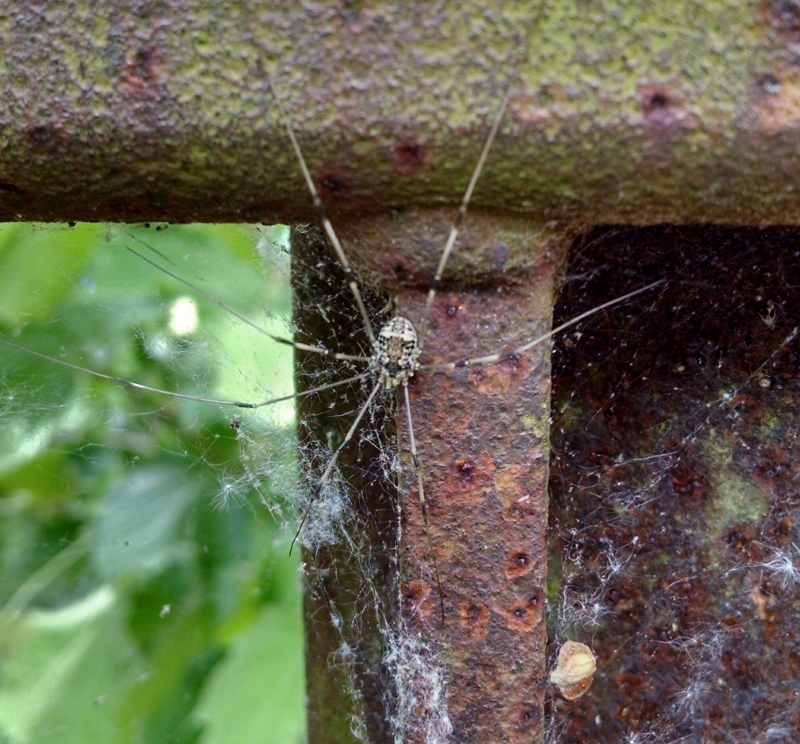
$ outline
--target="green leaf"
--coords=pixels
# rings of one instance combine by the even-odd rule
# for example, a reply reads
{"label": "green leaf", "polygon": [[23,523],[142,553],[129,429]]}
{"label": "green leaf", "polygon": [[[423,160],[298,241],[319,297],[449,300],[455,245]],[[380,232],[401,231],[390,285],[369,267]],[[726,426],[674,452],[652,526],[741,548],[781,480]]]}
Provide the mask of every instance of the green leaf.
{"label": "green leaf", "polygon": [[100,574],[110,580],[123,575],[154,576],[193,550],[190,543],[177,539],[177,529],[186,510],[200,494],[202,481],[186,479],[184,469],[160,465],[139,468],[108,494],[103,507],[103,515],[96,528],[93,558]]}
{"label": "green leaf", "polygon": [[145,669],[142,660],[133,649],[118,596],[107,586],[103,586],[81,600],[58,610],[32,612],[19,623],[4,627],[3,650],[3,684],[0,690],[0,732],[10,744],[37,744],[48,740],[62,744],[115,741],[117,733],[116,714],[132,682]]}
{"label": "green leaf", "polygon": [[52,308],[73,285],[75,273],[79,271],[100,239],[101,226],[84,223],[71,228],[61,225],[39,226],[35,229],[23,224],[0,224],[0,253],[2,257],[3,271],[0,275],[0,322],[14,324],[27,320],[45,321]]}
{"label": "green leaf", "polygon": [[226,659],[213,672],[194,714],[204,725],[204,731],[199,744],[291,744],[304,741],[305,722],[302,626],[299,603],[292,606],[292,612],[286,605],[266,607],[252,625],[233,640]]}

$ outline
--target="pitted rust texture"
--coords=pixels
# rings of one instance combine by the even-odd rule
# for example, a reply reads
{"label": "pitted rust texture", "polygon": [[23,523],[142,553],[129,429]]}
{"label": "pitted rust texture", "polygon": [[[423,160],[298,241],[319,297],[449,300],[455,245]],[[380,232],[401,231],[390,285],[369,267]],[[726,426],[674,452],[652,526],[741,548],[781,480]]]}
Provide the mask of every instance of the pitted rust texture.
{"label": "pitted rust texture", "polygon": [[538,218],[598,223],[715,221],[736,224],[798,221],[795,160],[800,136],[800,77],[797,72],[796,9],[790,2],[723,0],[660,4],[605,0],[589,11],[579,2],[539,3],[463,1],[456,10],[451,3],[280,4],[177,0],[93,3],[84,0],[65,0],[59,3],[22,3],[0,16],[3,56],[0,62],[0,218],[5,219],[228,221],[315,221],[307,193],[257,61],[259,48],[294,124],[313,177],[335,216],[371,214],[455,202],[466,183],[505,87],[512,83],[516,91],[474,203],[485,209],[522,211]]}
{"label": "pitted rust texture", "polygon": [[[455,208],[432,207],[394,212],[354,220],[346,218],[337,220],[336,231],[364,281],[393,295],[401,287],[427,291],[456,214]],[[443,286],[501,287],[527,286],[531,274],[551,249],[557,252],[560,245],[578,233],[577,223],[563,223],[553,220],[544,225],[528,217],[506,212],[489,213],[472,207],[460,231],[457,247],[451,254],[443,279]]]}
{"label": "pitted rust texture", "polygon": [[[429,512],[430,551],[425,537],[416,487],[411,477],[406,477],[402,497],[401,581],[407,589],[423,584],[428,594],[403,608],[409,626],[442,651],[448,709],[454,725],[453,740],[461,742],[532,742],[542,736],[545,626],[543,622],[549,425],[549,346],[545,344],[524,355],[495,363],[450,371],[420,370],[410,384],[411,406]],[[561,264],[555,250],[528,277],[524,285],[441,292],[436,301],[420,362],[449,361],[511,349],[549,328],[555,274]],[[398,310],[416,321],[421,316],[425,293],[405,289],[398,297]],[[445,616],[441,622],[433,557],[439,569]],[[399,450],[407,453],[405,418],[400,416]]]}
{"label": "pitted rust texture", "polygon": [[584,696],[570,703],[554,695],[551,711],[564,740],[613,744],[622,740],[711,742],[800,741],[800,714],[796,694],[800,668],[800,467],[800,287],[797,280],[798,228],[738,229],[663,226],[595,230],[570,268],[576,279],[566,284],[556,312],[565,319],[615,295],[661,277],[667,284],[585,324],[579,337],[568,334],[555,344],[551,500],[550,629],[554,641],[586,641],[597,657],[596,681]]}

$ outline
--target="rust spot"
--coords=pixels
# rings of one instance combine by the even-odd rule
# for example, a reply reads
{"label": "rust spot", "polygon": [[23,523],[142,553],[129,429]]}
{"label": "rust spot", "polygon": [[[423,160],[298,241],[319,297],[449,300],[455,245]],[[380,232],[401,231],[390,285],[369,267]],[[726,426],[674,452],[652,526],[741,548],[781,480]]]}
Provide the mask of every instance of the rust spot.
{"label": "rust spot", "polygon": [[58,127],[50,123],[45,124],[31,125],[26,129],[26,136],[31,147],[36,150],[45,152],[55,150],[64,138],[63,134]]}
{"label": "rust spot", "polygon": [[517,722],[515,726],[515,730],[529,730],[533,728],[538,729],[541,717],[539,708],[524,706],[517,716]]}
{"label": "rust spot", "polygon": [[474,452],[470,458],[460,457],[445,463],[430,463],[430,472],[439,474],[438,480],[439,484],[434,490],[445,506],[478,506],[491,493],[493,476],[495,467],[491,458],[484,452]]}
{"label": "rust spot", "polygon": [[483,640],[487,635],[490,616],[489,608],[485,605],[477,602],[466,601],[462,601],[460,605],[460,619],[462,627],[472,640]]}
{"label": "rust spot", "polygon": [[456,469],[463,479],[467,480],[471,480],[473,475],[475,471],[474,465],[470,461],[466,460],[460,460],[456,462]]}
{"label": "rust spot", "polygon": [[402,280],[407,274],[407,270],[405,265],[401,262],[396,262],[391,270],[397,279]]}
{"label": "rust spot", "polygon": [[535,562],[530,553],[526,550],[518,549],[511,553],[508,560],[506,570],[506,577],[509,579],[517,578],[531,572],[535,566]]}
{"label": "rust spot", "polygon": [[692,119],[684,104],[683,94],[680,88],[674,85],[666,85],[662,83],[639,86],[639,99],[645,123],[657,129],[668,129],[674,126],[692,124]]}
{"label": "rust spot", "polygon": [[431,610],[428,600],[431,595],[431,585],[426,581],[419,579],[412,579],[405,584],[403,595],[403,603],[404,609],[408,616],[419,614],[425,619],[429,617]]}
{"label": "rust spot", "polygon": [[759,10],[759,15],[763,22],[768,23],[777,34],[783,44],[788,44],[800,41],[800,7],[790,0],[764,0]]}
{"label": "rust spot", "polygon": [[781,86],[780,80],[775,75],[769,74],[764,74],[758,80],[758,85],[766,94],[774,95],[780,92]]}
{"label": "rust spot", "polygon": [[754,104],[757,108],[760,126],[767,135],[773,135],[781,131],[796,127],[800,119],[800,74],[794,68],[777,73],[763,76],[758,81],[758,85],[754,94]]}
{"label": "rust spot", "polygon": [[431,155],[428,148],[413,141],[402,141],[394,147],[394,158],[400,168],[407,171],[416,170],[429,164],[431,160]]}
{"label": "rust spot", "polygon": [[669,100],[666,94],[662,91],[654,91],[647,96],[643,102],[646,113],[650,114],[656,111],[667,108],[669,104]]}
{"label": "rust spot", "polygon": [[343,192],[346,188],[346,182],[341,176],[334,174],[326,174],[321,177],[320,182],[322,189],[331,194],[335,194]]}
{"label": "rust spot", "polygon": [[501,615],[506,621],[508,628],[513,631],[520,633],[529,633],[537,627],[541,620],[541,613],[538,606],[532,606],[530,599],[519,601],[507,608],[497,609],[497,614]]}
{"label": "rust spot", "polygon": [[641,86],[639,90],[641,107],[645,119],[648,123],[664,127],[670,126],[684,119],[687,113],[683,110],[683,101],[680,91],[660,84]]}
{"label": "rust spot", "polygon": [[135,52],[129,60],[130,72],[142,80],[147,80],[152,77],[153,71],[154,53],[150,50],[143,49]]}
{"label": "rust spot", "polygon": [[166,77],[167,65],[158,50],[154,48],[139,48],[128,50],[125,57],[124,76],[126,82],[130,87],[139,91],[143,91],[162,85]]}
{"label": "rust spot", "polygon": [[405,256],[401,253],[394,253],[388,252],[381,256],[378,268],[381,278],[385,277],[388,282],[395,282],[406,284],[413,278],[414,270],[413,263]]}

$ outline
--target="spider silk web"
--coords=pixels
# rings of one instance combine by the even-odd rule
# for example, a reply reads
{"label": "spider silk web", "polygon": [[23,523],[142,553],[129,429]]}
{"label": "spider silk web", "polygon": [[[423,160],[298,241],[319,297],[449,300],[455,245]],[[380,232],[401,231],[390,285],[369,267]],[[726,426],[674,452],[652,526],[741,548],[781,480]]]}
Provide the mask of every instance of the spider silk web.
{"label": "spider silk web", "polygon": [[567,638],[591,645],[599,665],[590,692],[572,703],[554,697],[550,706],[551,736],[556,741],[637,742],[759,742],[795,740],[800,730],[800,711],[792,689],[797,676],[798,537],[797,420],[798,304],[796,270],[799,246],[795,229],[732,229],[695,227],[599,228],[578,241],[555,314],[564,319],[609,297],[654,270],[668,285],[648,302],[594,319],[556,340],[553,357],[549,628],[553,649]]}
{"label": "spider silk web", "polygon": [[[10,498],[81,505],[88,513],[68,520],[26,518],[35,532],[45,532],[43,556],[31,550],[30,561],[47,566],[75,544],[77,569],[35,584],[24,611],[70,595],[78,585],[99,589],[111,581],[135,581],[163,602],[138,613],[177,618],[184,594],[164,587],[173,572],[193,574],[186,593],[210,592],[220,624],[251,615],[277,597],[299,629],[297,567],[299,545],[290,559],[289,546],[298,518],[330,457],[374,384],[371,376],[304,399],[296,413],[294,400],[253,410],[172,398],[120,385],[4,348],[2,378],[4,430],[2,465]],[[201,294],[207,292],[270,333],[366,357],[372,352],[354,304],[341,301],[341,270],[327,254],[291,258],[284,229],[150,225],[126,228],[77,226],[72,228],[35,226],[26,234],[7,233],[5,277],[18,277],[6,295],[5,339],[67,362],[160,389],[209,398],[256,402],[293,394],[294,349],[265,337]],[[308,593],[325,593],[329,571],[338,571],[337,550],[357,556],[354,594],[326,598],[327,626],[340,638],[330,674],[351,696],[353,734],[366,741],[362,700],[366,690],[386,699],[387,720],[400,741],[410,729],[425,730],[427,741],[441,741],[449,728],[440,675],[432,650],[397,631],[393,608],[395,580],[398,513],[391,489],[400,471],[393,439],[394,395],[377,398],[312,509],[301,540],[314,560],[302,566]],[[297,392],[363,373],[368,365],[307,354],[298,357]],[[386,298],[366,291],[367,304],[376,327],[392,313]],[[290,272],[306,287],[304,307],[291,307]],[[147,264],[150,260],[197,286],[200,293]],[[51,482],[31,488],[30,469],[46,473]],[[38,268],[49,263],[56,280],[37,283]],[[370,549],[367,535],[379,533],[385,550]],[[22,571],[17,586],[8,585],[11,604],[27,575]],[[419,701],[420,680],[427,680],[427,700]],[[375,649],[363,641],[376,635],[384,640]],[[302,676],[302,660],[297,656],[293,674]],[[53,496],[53,483],[63,483],[63,494]]]}
{"label": "spider silk web", "polygon": [[[549,623],[552,651],[567,638],[590,644],[599,662],[590,692],[570,704],[553,695],[548,707],[553,741],[791,741],[800,719],[795,698],[798,587],[797,380],[797,241],[791,229],[653,228],[596,230],[576,241],[554,323],[643,284],[643,277],[664,276],[669,285],[646,300],[588,320],[556,340],[553,358]],[[292,403],[254,411],[163,398],[98,380],[2,349],[0,471],[4,512],[4,618],[29,628],[34,611],[53,621],[66,609],[102,626],[111,646],[95,645],[62,673],[67,676],[115,662],[136,678],[159,668],[147,643],[131,642],[131,634],[166,639],[196,626],[192,606],[213,609],[218,631],[262,620],[276,606],[300,628],[295,556],[287,557],[292,523],[370,388],[370,380],[353,382],[305,401],[296,418]],[[181,392],[254,401],[292,393],[293,351],[247,330],[235,318],[122,249],[130,244],[274,332],[360,355],[370,351],[353,304],[342,302],[339,269],[324,255],[289,258],[285,236],[265,229],[222,227],[206,236],[193,227],[131,228],[167,259],[148,251],[118,228],[73,228],[37,227],[25,235],[5,233],[0,306],[4,338],[83,366]],[[389,723],[398,739],[418,734],[428,741],[447,741],[448,729],[439,649],[421,645],[392,623],[398,519],[391,483],[408,476],[398,464],[392,395],[373,404],[312,511],[303,541],[314,560],[304,565],[307,587],[328,609],[313,624],[338,639],[330,680],[349,691],[354,712],[349,728],[363,741],[373,733],[359,711],[366,689],[384,697]],[[196,665],[202,684],[166,686],[164,707],[183,697],[183,722],[224,720],[221,687],[245,696],[247,675],[227,670],[234,659],[248,656],[246,641],[234,632],[222,646],[199,644],[171,664]],[[306,354],[299,359],[298,391],[356,373],[365,366]],[[78,732],[82,723],[57,709],[9,714],[7,690],[0,689],[0,724],[61,725]],[[300,636],[287,631],[299,653],[257,675],[284,687],[293,673],[302,692]],[[342,570],[339,550],[355,555],[352,592],[326,595],[330,573]],[[392,313],[386,297],[367,294],[375,324]],[[125,697],[108,679],[91,679],[99,699]],[[290,307],[291,270],[305,286],[303,307]],[[301,691],[294,730],[303,726]],[[363,640],[383,637],[379,648]]]}

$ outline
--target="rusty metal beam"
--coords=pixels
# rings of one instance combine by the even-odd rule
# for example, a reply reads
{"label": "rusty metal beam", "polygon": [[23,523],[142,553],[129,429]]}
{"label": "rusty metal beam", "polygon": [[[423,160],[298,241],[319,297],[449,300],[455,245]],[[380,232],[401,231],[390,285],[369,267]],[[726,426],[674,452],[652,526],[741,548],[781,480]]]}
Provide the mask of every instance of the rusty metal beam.
{"label": "rusty metal beam", "polygon": [[[458,742],[530,742],[542,737],[544,721],[546,631],[544,625],[549,431],[549,344],[500,363],[450,371],[420,370],[410,384],[412,416],[428,503],[430,543],[425,533],[412,461],[402,395],[398,403],[397,451],[403,465],[398,483],[384,475],[388,440],[379,448],[358,436],[342,454],[351,514],[347,521],[348,537],[323,548],[313,544],[306,554],[307,586],[306,610],[311,741],[342,741],[343,720],[353,717],[362,722],[371,742],[393,741],[396,731],[384,724],[389,717],[417,722],[402,734],[415,742],[432,717],[447,714]],[[502,283],[443,288],[434,306],[421,364],[454,361],[514,348],[550,327],[556,277],[563,268],[571,236],[539,229],[528,223],[474,216],[463,234],[464,254],[502,261],[525,245],[536,260],[527,271],[509,269]],[[338,266],[327,265],[321,282],[310,285],[302,271],[296,276],[298,328],[327,339],[331,322],[357,324],[342,334],[357,344],[348,352],[357,354],[367,343]],[[343,436],[364,396],[345,399],[339,393],[302,400],[303,437],[313,431],[319,441],[336,443]],[[397,312],[420,324],[429,281],[409,281],[395,296]],[[314,233],[294,232],[298,265],[317,264],[330,252]],[[434,251],[425,233],[408,226],[404,256]],[[386,661],[403,643],[412,643],[424,657],[425,675],[408,671],[420,658]],[[320,380],[317,370],[319,355],[298,355],[300,380]],[[382,221],[362,219],[360,239],[382,233]],[[341,677],[341,664],[329,664],[345,647],[353,661],[349,676]],[[431,677],[439,674],[442,688],[433,691]],[[387,260],[388,276],[398,266]]]}
{"label": "rusty metal beam", "polygon": [[[446,372],[422,371],[411,387],[411,412],[422,464],[432,546],[427,544],[415,482],[408,477],[401,493],[403,539],[400,544],[403,615],[409,631],[441,651],[448,713],[453,726],[453,742],[529,742],[539,740],[543,732],[546,631],[544,622],[549,448],[550,372],[548,343],[525,355],[493,364]],[[518,283],[442,292],[432,314],[427,360],[453,361],[511,348],[550,327],[556,278],[566,257],[568,242],[543,244],[529,231],[525,238],[541,251],[537,267]],[[397,298],[401,313],[419,319],[426,295],[408,289]],[[408,433],[402,417],[399,450],[407,450]],[[440,590],[443,598],[444,620],[440,621]],[[504,223],[498,219],[494,226],[499,233]],[[487,233],[492,227],[487,219],[482,226]],[[411,473],[410,457],[403,457]]]}
{"label": "rusty metal beam", "polygon": [[313,219],[309,201],[258,64],[261,52],[294,121],[303,149],[334,213],[357,215],[456,202],[505,86],[516,87],[508,116],[476,196],[476,208],[512,210],[537,218],[575,223],[716,221],[737,224],[794,221],[798,216],[796,153],[800,139],[796,51],[800,13],[793,3],[717,0],[678,3],[545,1],[539,18],[540,3],[438,3],[303,4],[260,2],[251,13],[232,3],[192,0],[113,2],[98,6],[85,0],[5,5],[0,24],[4,46],[0,69],[0,215],[3,219],[228,221]]}

